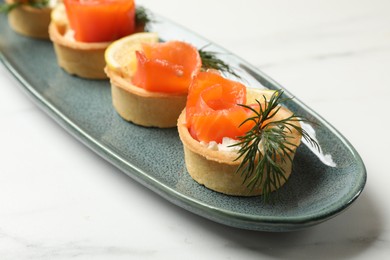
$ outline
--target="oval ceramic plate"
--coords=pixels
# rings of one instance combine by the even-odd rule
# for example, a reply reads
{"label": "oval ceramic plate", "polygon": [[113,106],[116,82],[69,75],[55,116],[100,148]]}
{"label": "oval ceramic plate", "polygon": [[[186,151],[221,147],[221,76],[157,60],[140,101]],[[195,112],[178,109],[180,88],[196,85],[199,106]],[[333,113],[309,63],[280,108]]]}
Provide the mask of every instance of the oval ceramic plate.
{"label": "oval ceramic plate", "polygon": [[[342,135],[323,119],[297,99],[293,99],[286,105],[293,111],[317,123],[314,127],[304,126],[317,138],[322,150],[318,152],[305,145],[300,145],[294,161],[292,174],[286,185],[273,194],[278,200],[274,203],[264,203],[262,197],[243,198],[219,194],[199,185],[189,177],[186,171],[183,156],[183,149],[176,129],[167,129],[144,128],[123,121],[112,108],[109,80],[101,81],[85,80],[69,75],[57,66],[52,42],[36,40],[20,36],[9,29],[4,14],[0,19],[0,58],[13,75],[21,82],[21,86],[31,95],[40,107],[77,138],[105,159],[119,168],[125,173],[173,203],[203,217],[227,225],[246,229],[268,231],[288,231],[300,229],[317,224],[334,216],[346,208],[359,196],[365,185],[366,175],[364,164],[355,150]],[[158,32],[162,41],[174,39],[187,41],[200,48],[208,45],[208,50],[226,54],[226,50],[212,44],[195,34],[161,17],[157,17],[158,22],[150,30]],[[283,88],[264,74],[234,55],[226,55],[220,57],[237,69],[246,84],[257,87],[266,87],[272,89]],[[292,95],[285,90],[287,96]]]}

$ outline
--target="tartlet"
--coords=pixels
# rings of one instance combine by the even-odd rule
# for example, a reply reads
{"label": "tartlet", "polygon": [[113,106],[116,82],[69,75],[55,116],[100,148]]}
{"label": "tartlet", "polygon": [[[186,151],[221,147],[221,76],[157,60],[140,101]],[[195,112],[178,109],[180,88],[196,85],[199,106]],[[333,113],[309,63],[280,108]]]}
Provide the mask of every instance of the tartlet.
{"label": "tartlet", "polygon": [[110,80],[113,106],[120,116],[127,121],[130,121],[138,125],[149,127],[153,127],[166,128],[175,127],[177,122],[178,117],[186,103],[186,94],[172,94],[148,91],[133,85],[129,79],[124,77],[106,67],[106,72]]}
{"label": "tartlet", "polygon": [[105,64],[104,53],[108,46],[114,41],[134,33],[140,28],[136,23],[136,8],[134,0],[99,0],[93,1],[71,0],[64,0],[64,3],[53,10],[49,30],[50,39],[53,41],[58,63],[69,74],[88,79],[106,79],[107,75],[104,71]]}
{"label": "tartlet", "polygon": [[[25,4],[21,4],[10,11],[8,15],[8,21],[11,28],[16,32],[22,35],[35,38],[42,39],[49,39],[48,27],[51,19],[50,16],[52,9],[51,7],[40,8],[36,8]],[[6,0],[6,3],[10,4],[15,3],[15,0]]]}
{"label": "tartlet", "polygon": [[[106,73],[110,79],[113,105],[115,109],[122,118],[135,124],[146,127],[171,128],[176,126],[178,117],[185,106],[187,98],[188,88],[191,78],[201,69],[201,60],[197,49],[193,46],[187,43],[178,41],[173,41],[162,43],[158,43],[158,37],[156,33],[138,33],[133,35],[120,39],[107,49],[106,56],[107,65],[105,69]],[[113,53],[112,49],[120,49],[119,53],[124,52],[129,60],[124,63],[132,65],[110,66],[110,60],[112,56],[121,56]],[[160,58],[145,57],[146,53],[153,56],[156,52]],[[178,64],[173,62],[177,56],[182,63]],[[177,75],[174,68],[182,68]],[[183,55],[184,50],[189,52],[189,56]],[[166,53],[168,53],[169,60],[164,59]],[[127,46],[122,49],[120,45]],[[142,61],[138,58],[142,56]]]}
{"label": "tartlet", "polygon": [[[244,176],[236,172],[243,159],[241,158],[237,160],[238,154],[236,150],[223,151],[210,149],[207,145],[198,141],[192,137],[187,126],[186,117],[186,112],[184,109],[179,118],[177,123],[180,139],[183,144],[186,168],[191,177],[197,182],[212,190],[229,195],[242,196],[256,196],[264,193],[261,183],[252,189],[248,189],[249,179],[245,181]],[[283,156],[277,155],[276,163],[284,170],[284,179],[281,179],[281,182],[272,188],[269,192],[280,188],[290,176],[292,169],[292,161],[294,157],[296,149],[299,145],[301,141],[301,134],[294,129],[291,134],[293,138],[289,141],[295,145],[290,145],[291,152]],[[247,102],[252,102],[254,98],[261,100],[263,95],[269,95],[268,91],[262,93],[261,91],[248,89],[248,94],[250,97]],[[274,119],[286,118],[292,115],[291,111],[282,106]],[[299,127],[299,122],[290,122]]]}
{"label": "tartlet", "polygon": [[57,57],[57,61],[60,67],[70,74],[89,79],[106,79],[107,77],[104,71],[105,64],[104,53],[110,42],[88,43],[76,41],[67,35],[70,30],[64,4],[59,4],[53,11],[51,17],[51,22],[49,26],[49,32],[50,38],[53,43],[55,52]]}

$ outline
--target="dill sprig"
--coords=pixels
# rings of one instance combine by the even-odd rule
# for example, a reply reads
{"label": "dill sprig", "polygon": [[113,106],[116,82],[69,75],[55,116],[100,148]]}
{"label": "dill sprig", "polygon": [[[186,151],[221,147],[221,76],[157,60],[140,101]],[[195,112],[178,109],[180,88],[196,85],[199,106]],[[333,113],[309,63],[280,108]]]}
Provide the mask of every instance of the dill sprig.
{"label": "dill sprig", "polygon": [[20,5],[22,4],[19,2],[14,2],[12,3],[4,3],[0,4],[0,13],[8,13],[15,8]]}
{"label": "dill sprig", "polygon": [[136,18],[136,25],[141,26],[145,26],[143,27],[147,28],[148,24],[152,22],[154,22],[154,20],[151,13],[145,8],[142,6],[137,6],[136,9],[135,20]]}
{"label": "dill sprig", "polygon": [[21,1],[15,1],[11,3],[6,3],[0,4],[0,13],[8,13],[14,9],[15,8],[22,5],[28,5],[32,7],[40,9],[45,8],[48,6],[49,2],[49,0],[30,0],[26,3],[22,3]]}
{"label": "dill sprig", "polygon": [[267,201],[270,193],[280,187],[283,182],[287,180],[285,175],[285,171],[280,164],[288,161],[292,162],[291,155],[298,146],[290,141],[293,137],[292,134],[294,130],[301,134],[309,143],[319,149],[318,143],[303,129],[293,122],[309,121],[294,114],[286,118],[278,120],[272,120],[281,108],[280,104],[291,98],[282,98],[283,90],[278,90],[272,96],[268,102],[264,95],[264,102],[263,106],[258,100],[256,100],[259,106],[259,111],[249,106],[245,105],[239,105],[252,111],[255,115],[243,121],[240,126],[248,122],[254,122],[254,127],[242,136],[238,137],[239,142],[232,146],[240,146],[236,160],[243,158],[241,163],[235,172],[243,177],[243,183],[247,182],[247,186],[251,191],[255,188],[261,188],[263,192],[264,200]]}
{"label": "dill sprig", "polygon": [[206,46],[201,48],[198,51],[202,61],[202,69],[205,70],[210,69],[214,69],[222,72],[223,73],[227,73],[232,75],[239,79],[241,78],[229,65],[222,60],[217,57],[218,53],[216,52],[203,50]]}
{"label": "dill sprig", "polygon": [[35,8],[41,9],[44,8],[48,7],[49,3],[49,0],[30,0],[29,3],[29,5]]}

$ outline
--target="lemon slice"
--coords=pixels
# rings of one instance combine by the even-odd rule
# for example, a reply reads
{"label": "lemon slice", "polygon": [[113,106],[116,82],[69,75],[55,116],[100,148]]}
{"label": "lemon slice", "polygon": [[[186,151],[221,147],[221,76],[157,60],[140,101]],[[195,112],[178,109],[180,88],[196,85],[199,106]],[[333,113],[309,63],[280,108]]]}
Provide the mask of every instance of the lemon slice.
{"label": "lemon slice", "polygon": [[263,89],[247,88],[247,99],[246,103],[249,105],[250,104],[256,104],[256,99],[261,102],[265,101],[264,100],[264,95],[267,101],[269,101],[274,93],[275,93],[275,90]]}
{"label": "lemon slice", "polygon": [[109,45],[105,52],[105,60],[108,68],[117,72],[123,72],[131,76],[134,72],[136,68],[136,56],[135,52],[141,49],[143,43],[153,43],[158,42],[158,34],[151,32],[143,32],[130,35],[115,41]]}

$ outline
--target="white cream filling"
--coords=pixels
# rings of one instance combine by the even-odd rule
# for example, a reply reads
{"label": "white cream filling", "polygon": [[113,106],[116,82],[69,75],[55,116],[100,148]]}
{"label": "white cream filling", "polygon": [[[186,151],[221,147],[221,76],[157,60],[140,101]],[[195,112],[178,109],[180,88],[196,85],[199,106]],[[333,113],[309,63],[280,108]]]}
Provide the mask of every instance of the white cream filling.
{"label": "white cream filling", "polygon": [[75,31],[69,28],[68,28],[65,33],[64,36],[64,38],[70,41],[74,42],[76,41],[75,38]]}
{"label": "white cream filling", "polygon": [[232,152],[236,152],[239,151],[240,147],[241,146],[231,146],[237,144],[238,141],[227,137],[223,137],[222,142],[223,143],[218,143],[214,141],[209,142],[209,143],[201,141],[200,144],[205,147],[206,147],[211,150],[216,151]]}

